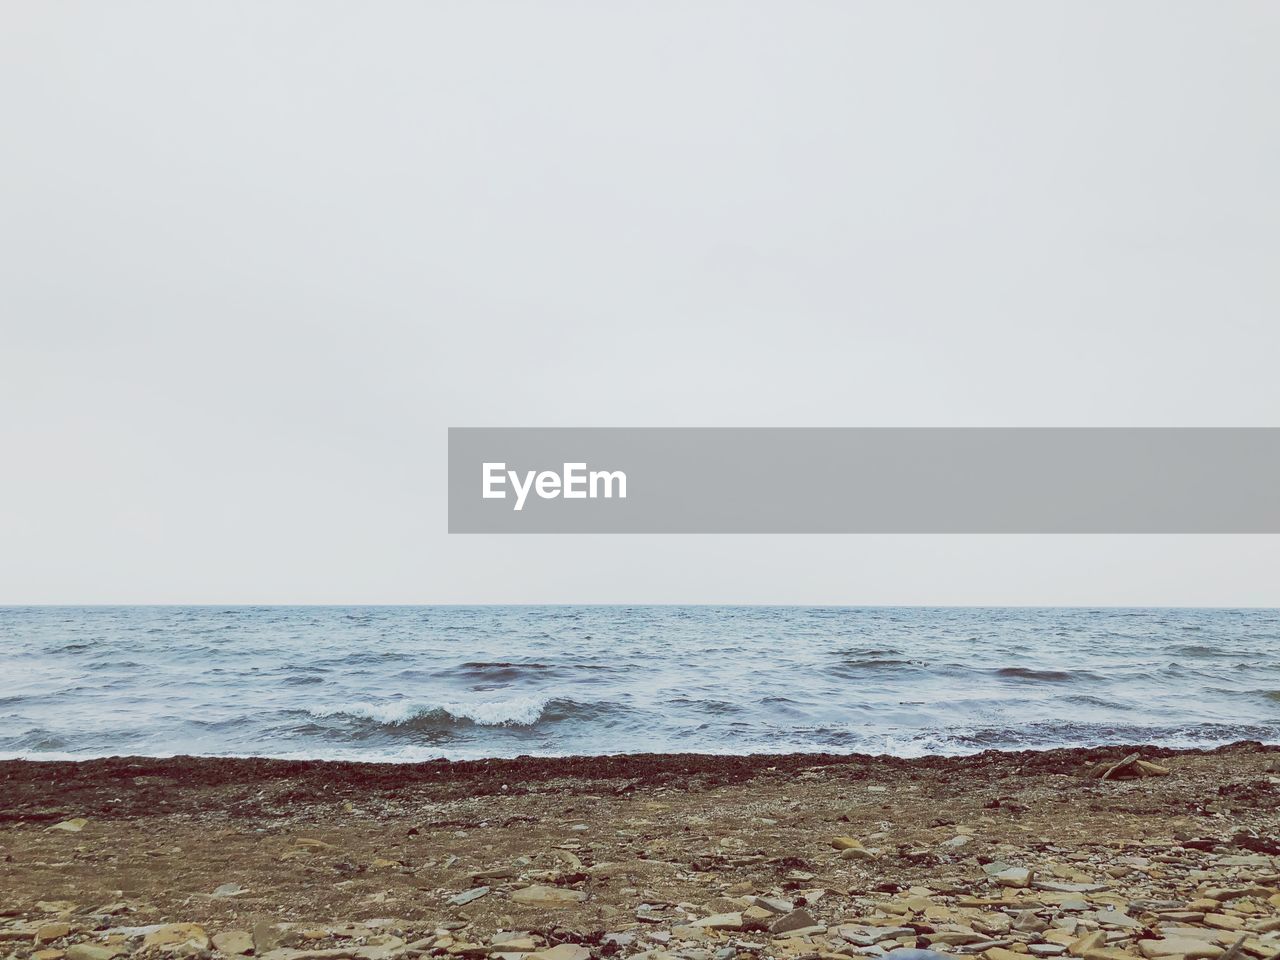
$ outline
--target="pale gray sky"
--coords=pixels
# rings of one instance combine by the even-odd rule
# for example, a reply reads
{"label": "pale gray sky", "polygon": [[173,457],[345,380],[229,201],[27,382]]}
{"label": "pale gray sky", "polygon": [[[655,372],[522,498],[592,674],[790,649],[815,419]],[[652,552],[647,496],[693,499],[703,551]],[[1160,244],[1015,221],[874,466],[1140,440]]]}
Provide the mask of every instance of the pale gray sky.
{"label": "pale gray sky", "polygon": [[1280,5],[1268,2],[749,2],[64,2],[1,0],[0,54],[0,602],[752,601],[756,602],[1280,604],[1280,537],[449,537],[445,532],[446,428],[451,425],[1280,425],[1280,110]]}

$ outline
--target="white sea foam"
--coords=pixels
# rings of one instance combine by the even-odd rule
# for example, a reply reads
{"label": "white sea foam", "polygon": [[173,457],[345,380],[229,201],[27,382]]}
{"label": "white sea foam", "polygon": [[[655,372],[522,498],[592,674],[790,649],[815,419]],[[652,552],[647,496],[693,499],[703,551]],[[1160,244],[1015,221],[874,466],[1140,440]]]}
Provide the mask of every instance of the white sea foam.
{"label": "white sea foam", "polygon": [[467,720],[482,726],[532,726],[541,718],[552,697],[535,695],[511,697],[497,700],[451,701],[436,703],[403,699],[380,701],[364,701],[309,709],[312,715],[318,717],[344,716],[370,720],[389,726],[401,726],[436,715],[461,720]]}

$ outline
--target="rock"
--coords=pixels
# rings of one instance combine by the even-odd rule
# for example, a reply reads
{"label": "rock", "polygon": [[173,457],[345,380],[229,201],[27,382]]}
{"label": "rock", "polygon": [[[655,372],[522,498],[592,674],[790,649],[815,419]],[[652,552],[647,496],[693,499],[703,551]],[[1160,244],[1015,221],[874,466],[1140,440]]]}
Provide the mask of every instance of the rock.
{"label": "rock", "polygon": [[122,946],[92,943],[79,943],[68,947],[66,951],[66,960],[111,960],[122,955],[126,952]]}
{"label": "rock", "polygon": [[1223,954],[1223,948],[1209,942],[1187,937],[1176,937],[1156,940],[1140,940],[1137,945],[1142,955],[1148,959],[1177,956],[1183,956],[1191,960],[1213,960]]}
{"label": "rock", "polygon": [[894,960],[953,960],[949,955],[925,949],[901,948],[889,951],[885,956],[894,958]]}
{"label": "rock", "polygon": [[36,910],[46,913],[64,914],[69,913],[75,910],[77,906],[76,902],[62,900],[58,901],[54,901],[38,900],[34,905]]}
{"label": "rock", "polygon": [[1056,957],[1061,956],[1067,952],[1067,946],[1055,943],[1033,943],[1028,945],[1028,952],[1034,956],[1041,957]]}
{"label": "rock", "polygon": [[1239,917],[1218,913],[1209,913],[1204,916],[1203,923],[1207,926],[1230,931],[1240,930],[1244,925],[1244,921]]}
{"label": "rock", "polygon": [[1025,888],[1029,886],[1031,881],[1031,872],[1025,868],[1012,867],[1001,871],[995,874],[994,878],[1000,886],[1012,888]]}
{"label": "rock", "polygon": [[212,942],[214,949],[226,955],[245,955],[255,952],[254,939],[249,932],[241,930],[227,930],[213,935]]}
{"label": "rock", "polygon": [[577,944],[564,943],[548,949],[532,953],[527,955],[528,960],[588,960],[591,952],[586,948]]}
{"label": "rock", "polygon": [[59,822],[46,829],[70,832],[80,832],[88,822],[87,818],[79,817]]}
{"label": "rock", "polygon": [[456,906],[462,906],[484,897],[490,892],[490,887],[486,886],[481,886],[457,894],[448,899],[448,904]]}
{"label": "rock", "polygon": [[972,839],[971,835],[963,834],[958,834],[940,843],[939,846],[949,848],[957,848],[968,844]]}
{"label": "rock", "polygon": [[333,851],[338,849],[333,845],[315,838],[307,838],[297,838],[294,842],[294,846],[303,850],[312,852],[325,851]]}
{"label": "rock", "polygon": [[672,927],[671,934],[678,939],[685,940],[701,941],[707,938],[707,931],[703,928],[690,925],[678,925]]}
{"label": "rock", "polygon": [[1064,883],[1047,881],[1033,880],[1031,886],[1035,889],[1051,892],[1066,893],[1086,893],[1101,892],[1109,889],[1108,884],[1084,883]]}
{"label": "rock", "polygon": [[283,941],[283,932],[275,925],[265,920],[255,923],[252,935],[255,954],[260,956],[279,947]]}
{"label": "rock", "polygon": [[695,921],[690,925],[694,927],[709,929],[741,930],[744,924],[742,914],[738,912],[715,914]]}
{"label": "rock", "polygon": [[815,926],[817,922],[809,912],[802,908],[794,910],[787,914],[776,919],[769,927],[769,931],[774,934],[781,934],[807,927]]}
{"label": "rock", "polygon": [[786,900],[766,898],[764,897],[756,896],[751,898],[751,904],[775,914],[783,914],[788,913],[795,909],[794,903]]}
{"label": "rock", "polygon": [[1036,915],[1035,910],[1022,910],[1015,916],[1012,928],[1017,931],[1027,933],[1038,933],[1049,929],[1048,923]]}
{"label": "rock", "polygon": [[191,923],[164,924],[143,938],[143,948],[158,949],[166,951],[176,951],[181,949],[206,950],[209,946],[208,938],[201,926]]}
{"label": "rock", "polygon": [[585,901],[587,897],[587,893],[569,888],[541,885],[537,884],[522,888],[512,891],[511,898],[516,902],[525,904],[552,907],[560,907],[573,905]]}
{"label": "rock", "polygon": [[42,925],[35,931],[34,940],[35,945],[41,945],[68,935],[71,931],[71,925],[65,922],[56,922]]}
{"label": "rock", "polygon": [[987,960],[1026,960],[1025,955],[1013,951],[1008,949],[996,947],[985,951],[982,956]]}
{"label": "rock", "polygon": [[212,896],[217,897],[231,897],[240,896],[248,892],[248,889],[237,883],[225,883],[220,885],[212,891]]}
{"label": "rock", "polygon": [[1106,942],[1106,935],[1101,931],[1094,931],[1072,942],[1068,947],[1068,951],[1072,956],[1083,957],[1091,951],[1104,947]]}

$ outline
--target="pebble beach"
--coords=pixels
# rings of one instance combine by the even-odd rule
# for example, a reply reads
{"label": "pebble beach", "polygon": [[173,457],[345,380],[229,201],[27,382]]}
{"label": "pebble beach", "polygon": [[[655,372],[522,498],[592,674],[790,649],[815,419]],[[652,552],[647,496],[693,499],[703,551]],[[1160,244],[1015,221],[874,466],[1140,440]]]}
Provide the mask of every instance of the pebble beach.
{"label": "pebble beach", "polygon": [[388,960],[423,957],[495,957],[513,960],[587,960],[590,956],[715,960],[879,956],[907,950],[998,960],[1063,957],[1081,960],[1263,960],[1280,955],[1280,748],[1242,743],[1201,752],[1139,747],[984,753],[963,757],[641,755],[385,764],[179,757],[0,762],[0,955],[22,960],[124,960],[129,957],[264,958],[271,960]]}

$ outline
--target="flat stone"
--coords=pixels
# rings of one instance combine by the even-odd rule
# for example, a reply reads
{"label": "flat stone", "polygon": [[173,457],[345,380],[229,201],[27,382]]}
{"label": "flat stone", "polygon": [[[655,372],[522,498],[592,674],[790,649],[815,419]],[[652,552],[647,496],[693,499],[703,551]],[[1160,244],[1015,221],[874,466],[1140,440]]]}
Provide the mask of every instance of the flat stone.
{"label": "flat stone", "polygon": [[563,943],[547,949],[528,954],[528,960],[588,960],[590,953],[588,949],[578,944]]}
{"label": "flat stone", "polygon": [[68,935],[71,931],[71,925],[65,922],[57,922],[41,925],[34,934],[34,944],[39,945],[44,944]]}
{"label": "flat stone", "polygon": [[254,952],[254,941],[252,936],[248,931],[240,930],[228,930],[213,934],[212,943],[215,950],[227,955],[246,955]]}
{"label": "flat stone", "polygon": [[541,885],[536,884],[513,891],[511,895],[511,899],[519,903],[541,906],[556,907],[570,906],[586,901],[587,893],[569,888]]}
{"label": "flat stone", "polygon": [[208,949],[209,945],[208,937],[200,926],[190,923],[165,924],[144,937],[143,948],[159,949],[169,951],[187,947],[198,950]]}
{"label": "flat stone", "polygon": [[68,832],[80,832],[88,822],[87,818],[79,817],[59,822],[47,828],[49,830],[54,830]]}
{"label": "flat stone", "polygon": [[775,914],[783,914],[788,913],[795,909],[794,903],[786,900],[768,898],[757,896],[750,898],[753,905],[761,908]]}
{"label": "flat stone", "polygon": [[122,947],[114,945],[87,943],[79,943],[68,947],[66,951],[66,960],[111,960],[122,955],[126,952]]}
{"label": "flat stone", "polygon": [[794,910],[787,914],[776,919],[769,927],[769,931],[774,934],[782,934],[802,928],[818,925],[816,919],[807,911],[802,908]]}
{"label": "flat stone", "polygon": [[1175,956],[1183,956],[1191,960],[1213,960],[1223,954],[1223,948],[1205,941],[1191,938],[1180,937],[1155,940],[1140,940],[1137,945],[1142,955],[1148,959]]}
{"label": "flat stone", "polygon": [[1027,868],[1014,867],[995,873],[994,878],[1000,886],[1012,888],[1027,888],[1030,884],[1032,874]]}
{"label": "flat stone", "polygon": [[457,894],[448,899],[448,903],[455,906],[461,906],[470,903],[487,895],[490,891],[490,886],[480,886]]}
{"label": "flat stone", "polygon": [[741,912],[715,914],[695,921],[690,926],[707,929],[741,930],[744,924]]}

